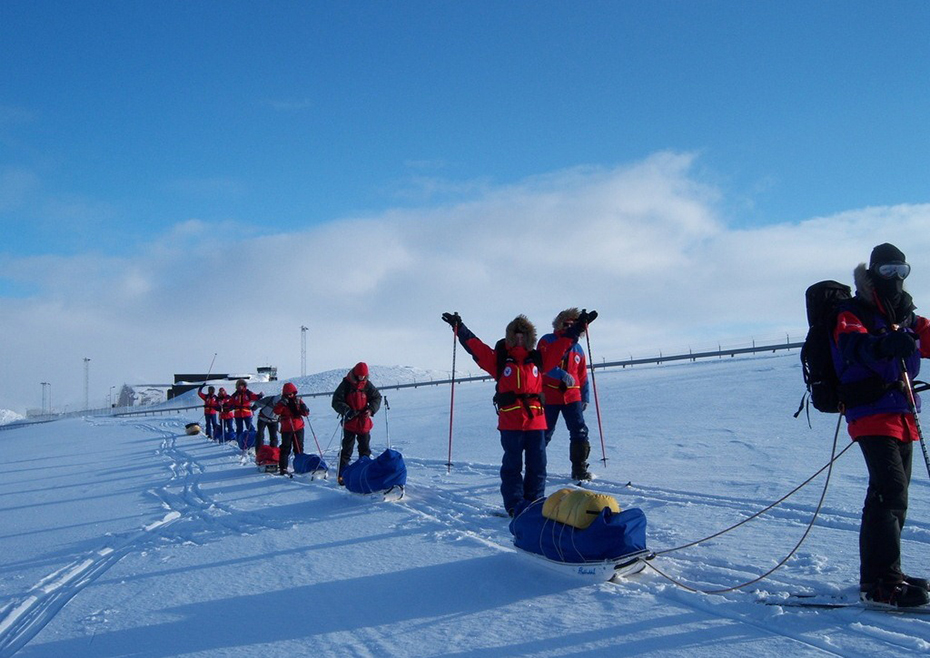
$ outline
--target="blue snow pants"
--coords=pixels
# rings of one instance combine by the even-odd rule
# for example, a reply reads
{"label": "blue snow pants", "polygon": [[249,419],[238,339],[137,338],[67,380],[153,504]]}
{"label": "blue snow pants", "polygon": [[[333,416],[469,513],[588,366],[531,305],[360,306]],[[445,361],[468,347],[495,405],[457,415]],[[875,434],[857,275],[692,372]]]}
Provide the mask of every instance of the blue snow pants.
{"label": "blue snow pants", "polygon": [[239,418],[235,418],[236,430],[237,435],[241,435],[244,430],[251,431],[255,430],[252,417]]}
{"label": "blue snow pants", "polygon": [[220,438],[218,436],[220,432],[220,425],[217,419],[217,414],[205,414],[205,428],[204,428],[206,436],[212,439]]}
{"label": "blue snow pants", "polygon": [[[505,508],[508,512],[512,512],[523,501],[533,501],[545,496],[546,473],[546,464],[545,430],[500,430],[501,442],[504,451],[500,473],[501,477],[501,492]],[[524,454],[526,468],[524,476],[523,469]]]}
{"label": "blue snow pants", "polygon": [[580,401],[563,405],[545,405],[545,414],[548,428],[545,433],[545,442],[547,447],[553,436],[560,413],[564,417],[571,443],[588,441],[588,430],[583,417],[583,405]]}

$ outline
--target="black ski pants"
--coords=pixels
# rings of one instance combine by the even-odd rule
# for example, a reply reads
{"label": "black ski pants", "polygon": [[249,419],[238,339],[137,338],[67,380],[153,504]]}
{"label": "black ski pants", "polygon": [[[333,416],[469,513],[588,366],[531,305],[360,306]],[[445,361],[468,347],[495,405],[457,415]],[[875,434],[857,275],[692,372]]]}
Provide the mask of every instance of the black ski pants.
{"label": "black ski pants", "polygon": [[265,429],[267,428],[269,439],[268,445],[272,447],[278,447],[278,423],[276,422],[267,421],[260,416],[258,418],[256,443],[255,445],[256,449],[264,444],[264,439]]}
{"label": "black ski pants", "polygon": [[900,583],[904,576],[901,566],[901,550],[900,545],[901,531],[905,523],[908,501],[908,490],[911,474],[913,444],[886,436],[867,436],[858,438],[857,442],[864,456],[869,475],[869,482],[863,509],[859,540],[860,556],[860,586],[869,587],[880,581],[891,583]]}
{"label": "black ski pants", "polygon": [[370,444],[370,433],[356,433],[344,429],[338,474],[341,474],[342,468],[350,463],[356,440],[358,444],[358,453],[359,457],[371,455]]}
{"label": "black ski pants", "polygon": [[295,455],[303,452],[304,438],[304,429],[302,428],[294,432],[286,431],[281,431],[281,441],[279,457],[279,470],[287,470],[288,464],[293,444]]}

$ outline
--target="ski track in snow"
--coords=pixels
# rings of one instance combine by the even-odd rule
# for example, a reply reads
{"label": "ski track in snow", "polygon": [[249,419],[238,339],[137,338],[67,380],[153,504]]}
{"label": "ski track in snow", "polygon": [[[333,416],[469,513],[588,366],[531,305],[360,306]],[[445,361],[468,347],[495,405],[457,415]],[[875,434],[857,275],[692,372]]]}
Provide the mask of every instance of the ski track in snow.
{"label": "ski track in snow", "polygon": [[0,658],[12,656],[40,632],[69,601],[127,555],[145,550],[166,541],[177,543],[191,542],[201,544],[209,540],[211,535],[218,537],[233,532],[244,534],[272,528],[287,528],[289,524],[275,522],[258,514],[243,513],[215,502],[201,490],[199,481],[204,472],[204,467],[177,445],[178,436],[186,436],[181,420],[168,420],[155,423],[136,424],[136,428],[162,436],[161,444],[154,454],[166,459],[170,476],[168,482],[148,492],[158,499],[165,510],[163,517],[143,525],[142,530],[122,537],[110,537],[105,546],[44,577],[19,598],[7,604],[0,612]]}
{"label": "ski track in snow", "polygon": [[[460,489],[417,483],[414,496],[407,504],[424,517],[448,527],[448,533],[475,539],[498,550],[518,553],[509,540],[511,536],[504,523],[504,535],[500,533],[501,519],[488,514],[488,507],[469,502],[490,491],[497,494],[497,487],[488,485]],[[726,618],[739,623],[744,623],[772,635],[782,637],[810,649],[831,655],[851,657],[872,655],[834,646],[829,638],[813,639],[801,632],[792,632],[788,625],[775,621],[782,615],[774,614],[768,619],[761,619],[749,612],[743,612],[747,603],[745,594],[731,594],[715,600],[670,586],[662,588],[661,597],[705,615]],[[748,516],[765,507],[735,498],[664,489],[639,487],[598,479],[596,486],[599,491],[624,496],[632,492],[643,492],[645,499],[663,503],[704,504],[732,508]],[[925,624],[924,619],[900,618],[883,624],[890,627],[898,624],[899,633],[860,622],[853,625],[853,629],[886,647],[889,651],[925,653],[930,644],[907,633],[911,623]],[[725,584],[704,584],[710,589],[755,578],[760,570],[758,565],[750,564],[735,565],[723,560],[709,560],[704,557],[655,558],[675,562],[693,563],[705,570],[710,567],[720,572]],[[667,580],[648,569],[637,576],[603,585],[607,587],[631,588],[644,594],[653,592],[655,585],[668,584]],[[806,525],[814,511],[813,507],[791,505],[786,501],[768,513]],[[843,521],[828,524],[832,527],[858,534],[858,518],[841,511],[834,514]],[[497,475],[499,466],[469,464],[456,470],[488,477]],[[434,472],[444,467],[443,462],[405,458],[406,463]],[[777,585],[788,592],[798,588],[796,581],[780,579],[776,571],[763,582]],[[889,613],[854,609],[841,611],[850,618]],[[817,524],[830,516],[822,511]],[[782,515],[773,514],[781,508]],[[798,614],[794,611],[785,614]]]}
{"label": "ski track in snow", "polygon": [[[164,543],[202,545],[230,534],[251,534],[270,529],[289,529],[292,522],[272,519],[260,512],[247,512],[215,500],[200,487],[206,468],[177,442],[185,437],[182,420],[166,420],[134,425],[161,438],[155,454],[165,460],[169,476],[164,483],[148,491],[162,506],[164,515],[143,525],[141,530],[121,537],[111,536],[102,547],[45,576],[22,595],[0,609],[0,658],[10,657],[37,635],[73,597],[124,557]],[[794,632],[784,621],[785,615],[825,615],[866,639],[881,652],[927,654],[930,644],[913,634],[915,628],[925,629],[930,621],[858,609],[822,611],[786,611],[777,607],[754,606],[745,592],[709,597],[680,590],[649,569],[638,576],[615,583],[593,586],[658,598],[672,605],[687,607],[703,616],[724,618],[794,642],[806,651],[841,656],[875,656],[875,651],[860,652],[837,644],[830,635],[812,635],[807,625]],[[444,461],[404,457],[412,476],[405,499],[397,503],[411,512],[413,519],[436,542],[474,541],[497,551],[515,553],[506,519],[493,515],[500,510],[498,464],[467,463],[458,465],[447,475]],[[764,505],[737,497],[630,484],[600,478],[591,486],[648,510],[671,505],[734,511],[733,523],[759,511]],[[674,577],[695,577],[708,582],[688,583],[701,588],[726,587],[755,577],[768,568],[748,560],[739,563],[694,548],[658,557],[662,570]],[[796,525],[799,537],[816,508],[809,504],[793,504],[790,499],[761,517]],[[859,517],[851,512],[824,507],[816,525],[853,535],[858,533]],[[800,576],[785,576],[779,570],[755,587],[771,591],[796,592],[803,582]],[[650,525],[650,540],[669,544],[649,547],[660,551],[698,538],[681,538],[679,532]],[[930,545],[930,524],[909,521],[909,541]],[[548,490],[573,485],[564,474],[550,473]],[[298,477],[287,481],[301,487],[319,487],[327,485]],[[330,485],[328,490],[336,495],[352,495]],[[232,460],[238,456],[238,450],[228,451]],[[808,485],[822,488],[822,479]],[[874,615],[883,615],[880,627]]]}

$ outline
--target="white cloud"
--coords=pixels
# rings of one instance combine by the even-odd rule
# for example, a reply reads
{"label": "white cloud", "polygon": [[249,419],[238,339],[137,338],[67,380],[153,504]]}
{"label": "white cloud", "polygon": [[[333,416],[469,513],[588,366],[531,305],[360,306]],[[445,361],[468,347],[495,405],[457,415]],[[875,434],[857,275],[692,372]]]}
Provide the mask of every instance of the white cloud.
{"label": "white cloud", "polygon": [[[803,293],[808,284],[827,277],[850,281],[852,269],[881,241],[897,243],[916,267],[908,283],[919,303],[930,279],[930,205],[869,208],[797,223],[734,230],[718,215],[719,190],[697,179],[691,154],[660,153],[642,162],[616,169],[575,168],[492,189],[469,202],[344,219],[297,233],[260,234],[258,227],[187,220],[148,246],[119,258],[86,254],[78,257],[6,258],[0,265],[6,275],[42,289],[34,299],[1,300],[4,379],[0,393],[0,409],[39,406],[41,381],[52,381],[59,401],[80,402],[83,392],[82,357],[92,357],[92,398],[103,399],[111,385],[167,382],[174,372],[205,370],[216,351],[218,371],[248,371],[270,362],[284,377],[299,374],[300,325],[309,326],[308,366],[311,371],[350,366],[358,361],[449,369],[451,338],[439,315],[457,309],[480,338],[494,342],[516,313],[526,313],[544,333],[558,310],[571,305],[598,309],[602,314],[590,333],[597,360],[710,347],[718,343],[798,337],[805,324]],[[458,368],[476,370],[463,356]]]}

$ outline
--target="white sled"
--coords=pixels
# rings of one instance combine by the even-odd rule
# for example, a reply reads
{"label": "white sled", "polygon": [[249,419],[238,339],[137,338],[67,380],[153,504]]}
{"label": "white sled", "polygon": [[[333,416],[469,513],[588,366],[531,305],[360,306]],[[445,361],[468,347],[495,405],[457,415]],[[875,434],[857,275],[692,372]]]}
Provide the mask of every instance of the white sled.
{"label": "white sled", "polygon": [[397,502],[403,499],[405,494],[405,489],[403,485],[395,485],[385,491],[379,492],[384,502]]}
{"label": "white sled", "polygon": [[535,562],[564,575],[578,578],[593,583],[605,582],[621,578],[638,573],[644,569],[649,551],[643,551],[612,560],[577,563],[561,562],[518,548],[519,554],[534,558]]}
{"label": "white sled", "polygon": [[329,472],[327,469],[317,469],[309,472],[300,474],[301,475],[309,475],[311,480],[315,480],[320,479],[327,480]]}

